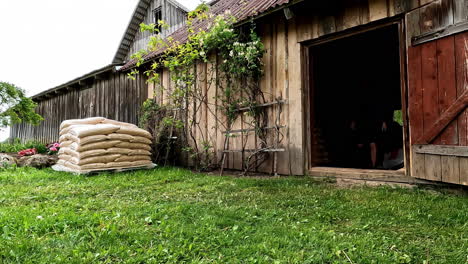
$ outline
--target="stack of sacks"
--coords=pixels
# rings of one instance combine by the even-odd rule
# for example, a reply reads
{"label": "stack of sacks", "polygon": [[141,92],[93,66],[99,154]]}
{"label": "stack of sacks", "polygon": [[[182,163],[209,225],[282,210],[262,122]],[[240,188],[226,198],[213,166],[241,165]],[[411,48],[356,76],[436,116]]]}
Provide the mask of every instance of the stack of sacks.
{"label": "stack of sacks", "polygon": [[148,132],[132,124],[124,123],[99,117],[76,120],[68,120],[61,123],[60,130],[60,146],[58,166],[58,170],[66,170],[76,172],[87,172],[103,170],[121,169],[141,167],[149,167],[154,166],[151,161],[151,134]]}

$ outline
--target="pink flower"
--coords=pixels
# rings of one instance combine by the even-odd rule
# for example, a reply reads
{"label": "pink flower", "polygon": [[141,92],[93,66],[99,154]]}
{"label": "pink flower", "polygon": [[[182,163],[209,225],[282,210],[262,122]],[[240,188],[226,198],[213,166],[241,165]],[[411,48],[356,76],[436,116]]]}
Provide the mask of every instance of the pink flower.
{"label": "pink flower", "polygon": [[50,150],[53,151],[57,151],[57,148],[55,147],[51,147]]}

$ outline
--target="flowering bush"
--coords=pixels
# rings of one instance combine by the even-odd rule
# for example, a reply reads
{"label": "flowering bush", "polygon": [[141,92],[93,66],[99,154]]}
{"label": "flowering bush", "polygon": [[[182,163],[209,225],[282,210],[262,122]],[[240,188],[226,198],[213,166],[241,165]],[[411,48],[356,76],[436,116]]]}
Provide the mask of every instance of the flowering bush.
{"label": "flowering bush", "polygon": [[37,154],[45,154],[52,155],[57,154],[60,148],[60,144],[55,142],[56,143],[52,143],[45,145],[41,144],[34,147],[30,147],[30,148],[19,151],[18,154],[20,157],[36,155]]}
{"label": "flowering bush", "polygon": [[60,148],[60,144],[56,142],[55,143],[51,143],[46,145],[47,151],[48,149],[48,154],[51,155],[57,154]]}
{"label": "flowering bush", "polygon": [[30,156],[35,155],[39,152],[37,152],[36,148],[31,148],[33,149],[26,149],[19,152],[18,151],[18,155],[22,157],[25,156]]}

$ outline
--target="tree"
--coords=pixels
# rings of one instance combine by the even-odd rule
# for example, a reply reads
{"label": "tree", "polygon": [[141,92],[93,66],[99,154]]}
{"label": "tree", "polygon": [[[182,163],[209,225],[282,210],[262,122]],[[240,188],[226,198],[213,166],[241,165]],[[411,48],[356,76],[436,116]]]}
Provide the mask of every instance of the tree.
{"label": "tree", "polygon": [[5,127],[20,123],[28,123],[34,125],[38,125],[43,119],[40,115],[35,112],[37,105],[34,101],[26,96],[24,90],[12,84],[5,82],[0,82],[0,127]]}

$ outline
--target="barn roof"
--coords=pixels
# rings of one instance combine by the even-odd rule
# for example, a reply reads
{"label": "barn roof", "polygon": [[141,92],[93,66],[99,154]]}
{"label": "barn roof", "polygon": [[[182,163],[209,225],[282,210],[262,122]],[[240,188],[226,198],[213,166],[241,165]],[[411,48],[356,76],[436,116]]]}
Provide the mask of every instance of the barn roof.
{"label": "barn roof", "polygon": [[86,74],[72,80],[68,82],[53,88],[47,90],[35,95],[31,97],[34,101],[40,101],[46,98],[62,93],[67,90],[78,87],[83,86],[83,84],[87,84],[90,80],[97,77],[111,72],[115,72],[117,69],[116,67],[120,64],[111,64],[99,69],[98,69]]}
{"label": "barn roof", "polygon": [[[224,13],[229,10],[233,16],[237,19],[238,23],[241,23],[252,18],[256,18],[269,11],[273,11],[277,8],[282,8],[288,4],[301,1],[287,0],[215,0],[209,3],[211,7],[211,12],[216,16]],[[186,25],[169,36],[176,42],[183,43],[187,41],[188,35]],[[163,53],[165,49],[161,48],[148,54],[144,57],[145,61],[148,61],[155,58],[159,55]],[[121,71],[127,70],[135,66],[137,60],[131,60],[124,65],[120,70]],[[206,29],[210,21],[206,20],[193,25],[195,28]]]}
{"label": "barn roof", "polygon": [[[272,11],[279,9],[291,4],[303,1],[304,0],[214,0],[208,3],[211,7],[211,12],[216,15],[222,14],[229,10],[233,16],[237,18],[239,24],[248,20],[257,18]],[[114,62],[109,65],[91,72],[66,83],[42,92],[32,97],[33,100],[40,101],[44,99],[61,93],[64,91],[74,87],[78,87],[95,77],[101,75],[111,72],[127,70],[135,66],[135,61],[129,61],[117,71],[117,67],[123,64],[114,58]],[[151,0],[140,0],[135,10],[129,25],[123,37],[119,50],[116,55],[117,56],[121,50],[123,43],[133,37],[139,29],[139,25],[145,17],[141,14],[145,12]],[[170,35],[173,39],[182,43],[188,39],[186,27],[182,27]],[[158,50],[147,55],[144,59],[148,61],[155,58],[165,50]],[[206,20],[200,23],[194,27],[202,28],[206,28],[209,22]],[[174,0],[167,0],[176,5],[186,9]],[[137,25],[137,29],[132,25]]]}
{"label": "barn roof", "polygon": [[[112,63],[121,63],[123,62],[130,47],[134,39],[140,28],[139,24],[140,25],[144,20],[147,13],[147,10],[150,6],[152,0],[140,0],[137,5],[124,34],[121,41]],[[186,7],[179,3],[175,0],[165,0],[174,6],[186,12],[190,12]]]}

